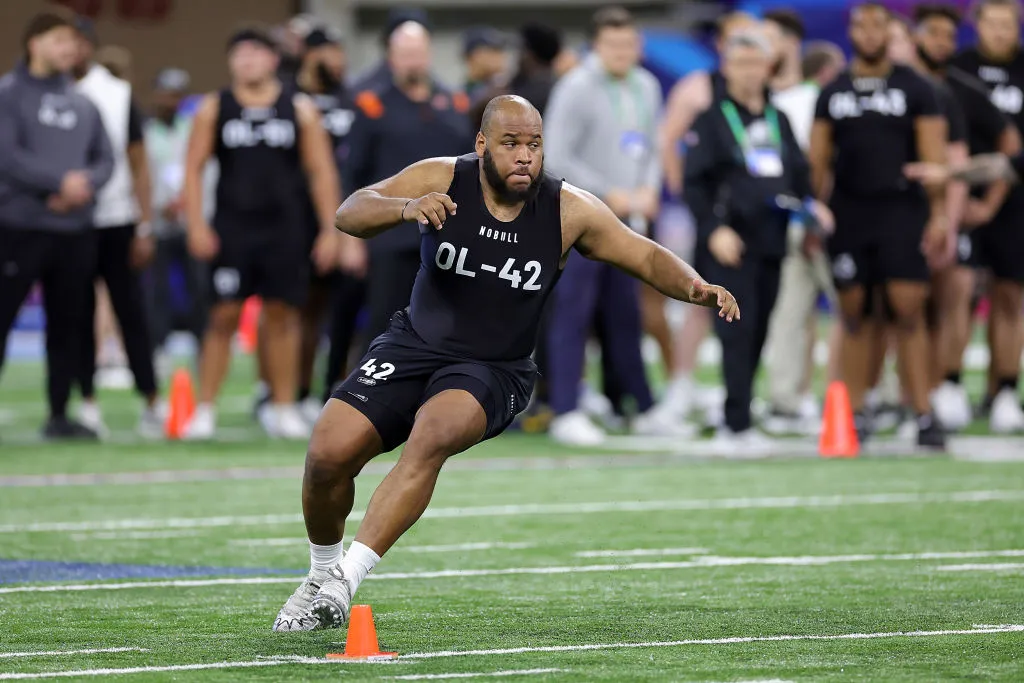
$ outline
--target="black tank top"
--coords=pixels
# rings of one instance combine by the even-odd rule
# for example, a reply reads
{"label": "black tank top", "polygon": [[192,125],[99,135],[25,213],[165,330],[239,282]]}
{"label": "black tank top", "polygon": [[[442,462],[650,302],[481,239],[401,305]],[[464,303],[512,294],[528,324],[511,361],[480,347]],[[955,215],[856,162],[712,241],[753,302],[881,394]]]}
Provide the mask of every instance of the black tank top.
{"label": "black tank top", "polygon": [[480,361],[507,361],[527,358],[534,350],[542,308],[561,273],[562,240],[560,206],[561,180],[545,174],[536,197],[525,204],[516,220],[506,223],[494,219],[484,204],[477,155],[471,154],[457,158],[452,184],[447,193],[458,205],[457,214],[449,218],[441,230],[421,226],[421,266],[416,278],[408,311],[412,327],[427,343],[446,352]]}
{"label": "black tank top", "polygon": [[301,220],[305,188],[305,178],[299,155],[298,127],[292,93],[282,87],[282,92],[275,103],[268,107],[242,107],[230,89],[221,90],[220,96],[215,153],[220,167],[216,198],[217,223],[221,225],[242,223],[248,226],[272,226],[277,230],[285,229]]}

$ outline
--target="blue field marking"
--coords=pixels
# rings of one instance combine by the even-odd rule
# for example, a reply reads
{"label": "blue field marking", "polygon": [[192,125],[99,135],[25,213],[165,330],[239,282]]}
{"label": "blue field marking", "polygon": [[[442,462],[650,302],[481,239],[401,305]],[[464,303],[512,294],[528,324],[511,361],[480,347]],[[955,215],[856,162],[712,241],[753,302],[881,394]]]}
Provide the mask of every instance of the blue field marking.
{"label": "blue field marking", "polygon": [[179,566],[69,562],[0,559],[0,584],[30,582],[77,581],[127,579],[165,579],[190,577],[265,575],[276,574],[281,575],[304,574],[306,570],[271,568]]}

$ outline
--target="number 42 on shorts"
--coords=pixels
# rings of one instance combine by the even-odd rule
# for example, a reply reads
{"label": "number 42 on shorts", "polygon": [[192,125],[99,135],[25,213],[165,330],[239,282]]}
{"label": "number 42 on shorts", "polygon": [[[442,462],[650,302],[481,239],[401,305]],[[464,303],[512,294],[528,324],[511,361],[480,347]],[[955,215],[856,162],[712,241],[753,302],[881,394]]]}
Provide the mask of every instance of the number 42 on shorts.
{"label": "number 42 on shorts", "polygon": [[396,369],[394,365],[386,362],[382,363],[379,367],[380,372],[378,372],[378,367],[376,364],[377,358],[370,358],[360,369],[364,372],[366,376],[376,380],[385,379],[393,373]]}

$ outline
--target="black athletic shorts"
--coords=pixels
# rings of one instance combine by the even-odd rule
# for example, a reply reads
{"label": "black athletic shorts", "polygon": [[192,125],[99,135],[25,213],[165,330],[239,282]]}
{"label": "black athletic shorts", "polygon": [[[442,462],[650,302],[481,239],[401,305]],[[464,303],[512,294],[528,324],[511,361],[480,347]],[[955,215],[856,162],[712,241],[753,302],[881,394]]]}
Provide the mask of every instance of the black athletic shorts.
{"label": "black athletic shorts", "polygon": [[1024,223],[1024,199],[1015,192],[1003,206],[993,222],[977,228],[970,233],[974,260],[971,265],[990,270],[996,279],[1024,282],[1024,233],[1021,228]]}
{"label": "black athletic shorts", "polygon": [[304,305],[309,287],[310,263],[302,236],[291,237],[254,229],[248,233],[236,227],[230,230],[218,229],[220,248],[210,268],[213,301],[240,301],[256,294],[265,300],[282,302],[297,307]]}
{"label": "black athletic shorts", "polygon": [[868,200],[834,196],[831,205],[836,223],[835,232],[828,241],[833,277],[838,290],[857,285],[882,284],[892,281],[912,281],[927,282],[930,278],[930,271],[921,248],[922,239],[929,216],[929,207],[925,201],[891,200]]}
{"label": "black athletic shorts", "polygon": [[405,310],[393,314],[387,331],[375,339],[355,370],[332,392],[332,397],[346,402],[367,417],[380,435],[385,453],[393,450],[409,438],[417,410],[430,399],[444,390],[459,389],[469,392],[486,411],[487,424],[484,441],[502,433],[527,406],[536,380],[537,368],[531,357],[515,361],[476,361],[437,350],[426,343],[412,328]]}

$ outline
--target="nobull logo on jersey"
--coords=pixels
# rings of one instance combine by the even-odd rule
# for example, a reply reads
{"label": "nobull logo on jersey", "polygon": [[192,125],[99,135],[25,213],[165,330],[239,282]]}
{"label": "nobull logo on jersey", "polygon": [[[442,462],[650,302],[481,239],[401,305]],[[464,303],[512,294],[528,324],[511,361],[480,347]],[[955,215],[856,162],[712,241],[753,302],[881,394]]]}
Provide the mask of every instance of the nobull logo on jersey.
{"label": "nobull logo on jersey", "polygon": [[901,117],[907,113],[907,103],[905,91],[894,88],[886,90],[875,90],[869,95],[863,95],[853,92],[838,92],[833,94],[829,100],[829,112],[832,118],[836,120],[847,118],[859,118],[867,112],[872,112],[886,116]]}
{"label": "nobull logo on jersey", "polygon": [[488,239],[492,239],[496,241],[514,244],[518,244],[518,235],[515,233],[497,230],[481,225],[479,235]]}
{"label": "nobull logo on jersey", "polygon": [[263,109],[248,109],[243,111],[242,116],[225,122],[222,131],[223,144],[229,148],[254,147],[261,144],[274,148],[290,148],[295,145],[296,135],[294,121],[275,118],[273,110]]}

